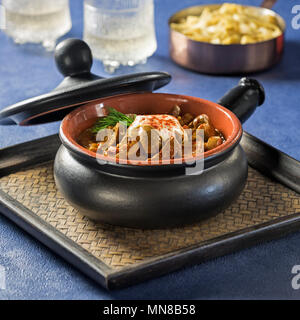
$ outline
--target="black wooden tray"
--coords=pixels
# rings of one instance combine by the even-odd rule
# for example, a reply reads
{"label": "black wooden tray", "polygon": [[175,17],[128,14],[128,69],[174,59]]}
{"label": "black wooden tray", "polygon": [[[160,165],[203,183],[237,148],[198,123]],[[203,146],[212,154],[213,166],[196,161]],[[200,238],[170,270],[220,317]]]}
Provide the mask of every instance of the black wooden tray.
{"label": "black wooden tray", "polygon": [[123,287],[179,269],[184,266],[202,262],[258,243],[280,237],[297,230],[300,226],[300,162],[279,151],[245,132],[241,143],[247,155],[249,164],[249,176],[245,190],[237,202],[218,216],[192,226],[167,230],[137,230],[96,224],[84,217],[66,203],[55,187],[52,172],[52,163],[60,143],[57,135],[51,136],[0,150],[0,212],[65,259],[103,286],[109,289]]}

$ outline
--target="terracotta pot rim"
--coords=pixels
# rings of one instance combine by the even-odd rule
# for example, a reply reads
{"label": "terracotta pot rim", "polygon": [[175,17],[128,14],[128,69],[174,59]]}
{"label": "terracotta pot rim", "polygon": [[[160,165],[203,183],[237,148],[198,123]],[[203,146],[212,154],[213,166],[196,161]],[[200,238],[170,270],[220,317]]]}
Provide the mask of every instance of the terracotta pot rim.
{"label": "terracotta pot rim", "polygon": [[80,155],[88,158],[89,159],[97,159],[108,162],[109,164],[116,165],[139,166],[169,166],[175,164],[184,164],[188,161],[198,160],[202,159],[207,160],[220,156],[227,152],[228,152],[238,144],[241,138],[243,132],[241,123],[234,113],[222,106],[211,101],[196,97],[178,94],[162,93],[131,93],[122,95],[122,97],[137,95],[153,95],[183,99],[190,101],[199,102],[203,104],[208,104],[212,107],[220,110],[228,116],[233,126],[233,129],[228,137],[227,137],[225,142],[219,146],[211,150],[204,152],[204,157],[190,157],[182,159],[153,161],[133,161],[125,160],[127,161],[116,162],[114,158],[97,155],[97,153],[88,150],[77,143],[69,133],[68,128],[70,121],[77,113],[85,109],[93,106],[113,97],[106,97],[90,102],[79,107],[70,112],[63,120],[60,127],[60,137],[64,145],[69,149]]}

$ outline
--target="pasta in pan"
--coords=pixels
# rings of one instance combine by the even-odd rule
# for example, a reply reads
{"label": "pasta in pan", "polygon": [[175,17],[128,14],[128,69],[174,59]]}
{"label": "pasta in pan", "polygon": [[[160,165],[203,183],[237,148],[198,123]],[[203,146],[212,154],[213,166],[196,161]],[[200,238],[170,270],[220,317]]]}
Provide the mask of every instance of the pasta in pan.
{"label": "pasta in pan", "polygon": [[214,44],[222,44],[226,45],[233,44],[246,44],[264,41],[277,37],[282,34],[282,32],[278,24],[276,17],[272,15],[258,15],[253,7],[248,7],[240,5],[228,3],[224,3],[218,8],[213,8],[205,7],[200,16],[188,16],[177,23],[171,23],[171,28],[179,32],[196,41],[208,42]]}

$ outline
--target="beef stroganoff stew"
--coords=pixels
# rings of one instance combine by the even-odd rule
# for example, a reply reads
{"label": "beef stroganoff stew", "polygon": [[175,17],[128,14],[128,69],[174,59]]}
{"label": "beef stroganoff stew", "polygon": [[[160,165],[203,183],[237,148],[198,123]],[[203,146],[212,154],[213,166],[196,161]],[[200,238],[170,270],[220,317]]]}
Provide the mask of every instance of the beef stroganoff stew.
{"label": "beef stroganoff stew", "polygon": [[112,108],[107,108],[108,112],[107,116],[98,118],[93,126],[83,131],[80,135],[77,140],[79,144],[90,151],[109,157],[115,157],[116,161],[125,160],[157,161],[166,160],[183,159],[191,157],[195,157],[201,153],[215,148],[223,143],[225,139],[221,132],[213,126],[212,122],[206,114],[194,115],[187,113],[183,113],[179,105],[175,105],[168,114],[156,114],[146,115],[124,114]]}

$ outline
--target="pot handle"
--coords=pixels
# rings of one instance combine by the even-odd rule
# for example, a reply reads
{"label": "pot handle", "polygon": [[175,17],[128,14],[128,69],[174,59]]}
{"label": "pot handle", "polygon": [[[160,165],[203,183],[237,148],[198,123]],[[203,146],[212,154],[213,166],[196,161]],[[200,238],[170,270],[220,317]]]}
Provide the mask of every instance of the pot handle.
{"label": "pot handle", "polygon": [[225,107],[233,112],[239,119],[243,123],[250,117],[257,107],[263,104],[265,99],[265,92],[263,87],[257,80],[245,77],[239,81],[237,86],[227,92],[217,103]]}

